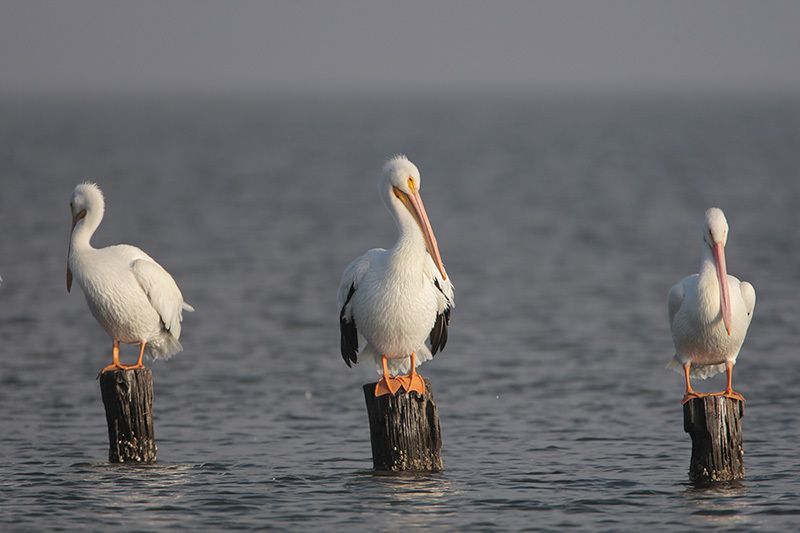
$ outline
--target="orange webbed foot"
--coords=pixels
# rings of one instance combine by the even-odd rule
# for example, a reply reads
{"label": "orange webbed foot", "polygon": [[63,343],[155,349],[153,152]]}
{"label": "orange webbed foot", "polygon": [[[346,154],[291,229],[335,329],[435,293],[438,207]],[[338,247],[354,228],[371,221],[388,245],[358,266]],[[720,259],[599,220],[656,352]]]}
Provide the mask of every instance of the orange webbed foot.
{"label": "orange webbed foot", "polygon": [[425,384],[423,379],[416,371],[416,355],[412,352],[410,356],[410,371],[407,375],[399,377],[407,393],[414,391],[421,395],[425,393]]}
{"label": "orange webbed foot", "polygon": [[683,398],[681,404],[685,404],[689,401],[696,398],[701,398],[709,395],[710,394],[702,393],[698,393],[694,391],[690,391],[685,394]]}
{"label": "orange webbed foot", "polygon": [[388,394],[395,395],[397,392],[403,385],[401,378],[393,377],[386,377],[386,376],[376,383],[375,390],[375,397],[377,397]]}
{"label": "orange webbed foot", "polygon": [[740,393],[736,391],[732,390],[726,390],[721,392],[710,394],[713,396],[720,396],[732,399],[734,400],[745,401],[744,396]]}
{"label": "orange webbed foot", "polygon": [[395,377],[400,383],[402,387],[405,391],[408,391],[411,383],[411,375],[400,375]]}
{"label": "orange webbed foot", "polygon": [[120,370],[124,370],[126,369],[125,365],[120,364],[116,363],[112,363],[101,369],[97,375],[96,379],[99,379],[101,375],[107,372],[111,371]]}
{"label": "orange webbed foot", "polygon": [[413,391],[418,393],[421,395],[425,393],[425,383],[421,376],[415,372],[405,377],[406,379],[404,384],[405,390],[409,393]]}

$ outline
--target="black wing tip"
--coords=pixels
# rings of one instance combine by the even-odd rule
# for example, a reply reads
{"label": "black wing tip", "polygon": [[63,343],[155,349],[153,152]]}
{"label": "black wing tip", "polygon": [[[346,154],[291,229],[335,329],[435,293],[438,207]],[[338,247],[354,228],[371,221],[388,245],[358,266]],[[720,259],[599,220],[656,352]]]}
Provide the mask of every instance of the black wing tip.
{"label": "black wing tip", "polygon": [[352,364],[357,364],[358,360],[356,352],[349,352],[343,349],[342,354],[342,358],[349,368],[352,368]]}
{"label": "black wing tip", "polygon": [[442,334],[444,326],[443,319],[443,314],[437,315],[435,323],[430,333],[431,351],[432,356],[435,356],[439,351],[441,347]]}
{"label": "black wing tip", "polygon": [[344,361],[348,367],[352,367],[352,363],[357,363],[357,357],[356,353],[348,343],[343,332],[341,340],[341,354]]}
{"label": "black wing tip", "polygon": [[450,312],[451,308],[447,307],[442,313],[437,315],[435,324],[430,333],[431,355],[434,356],[445,348],[448,338],[448,330],[450,318]]}
{"label": "black wing tip", "polygon": [[442,330],[442,336],[440,342],[439,351],[443,351],[447,343],[448,337],[448,333],[449,319],[446,318]]}
{"label": "black wing tip", "polygon": [[348,367],[352,368],[352,363],[358,363],[358,341],[357,330],[355,322],[348,321],[345,317],[345,308],[355,292],[355,286],[353,282],[350,288],[348,294],[340,312],[341,353],[344,361]]}
{"label": "black wing tip", "polygon": [[343,318],[340,320],[341,338],[341,352],[343,359],[348,366],[351,367],[351,363],[358,363],[358,358],[357,356],[358,350],[357,329],[354,323]]}

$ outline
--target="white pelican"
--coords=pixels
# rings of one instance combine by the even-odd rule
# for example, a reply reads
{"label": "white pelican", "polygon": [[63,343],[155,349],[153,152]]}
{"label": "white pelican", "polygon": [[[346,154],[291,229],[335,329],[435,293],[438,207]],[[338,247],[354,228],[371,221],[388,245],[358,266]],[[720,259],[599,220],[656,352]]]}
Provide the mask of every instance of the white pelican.
{"label": "white pelican", "polygon": [[744,401],[744,396],[732,389],[732,371],[752,318],[755,304],[755,292],[752,285],[727,274],[724,249],[728,235],[728,225],[722,210],[710,207],[705,214],[704,243],[702,247],[700,272],[684,278],[672,287],[668,296],[668,311],[676,353],[669,366],[684,374],[687,388],[682,402],[708,395],[693,391],[689,376],[704,379],[727,370],[727,386],[725,391],[714,394]]}
{"label": "white pelican", "polygon": [[[149,256],[138,248],[128,245],[118,245],[95,249],[89,241],[102,220],[104,212],[104,200],[102,192],[96,184],[87,182],[77,186],[71,196],[72,229],[69,247],[66,283],[69,293],[74,278],[83,291],[92,314],[113,340],[112,363],[102,369],[101,373],[116,369],[142,368],[144,352],[156,359],[167,358],[183,349],[179,341],[181,331],[182,311],[194,311],[192,307],[183,301],[182,295],[171,275]],[[119,359],[119,343],[140,344],[139,357],[136,365],[122,365]]]}
{"label": "white pelican", "polygon": [[[338,302],[340,307],[341,353],[348,366],[357,362],[359,355],[373,361],[384,377],[376,384],[375,395],[395,394],[401,386],[408,392],[413,391],[424,393],[424,382],[416,372],[416,366],[433,357],[447,342],[450,312],[454,305],[454,290],[446,273],[434,235],[419,192],[421,181],[418,168],[403,155],[392,157],[384,166],[379,188],[382,199],[397,223],[400,236],[391,250],[373,249],[355,260],[344,270],[338,293]],[[364,348],[359,352],[358,334],[366,340]],[[431,345],[430,350],[424,343],[429,336]]]}

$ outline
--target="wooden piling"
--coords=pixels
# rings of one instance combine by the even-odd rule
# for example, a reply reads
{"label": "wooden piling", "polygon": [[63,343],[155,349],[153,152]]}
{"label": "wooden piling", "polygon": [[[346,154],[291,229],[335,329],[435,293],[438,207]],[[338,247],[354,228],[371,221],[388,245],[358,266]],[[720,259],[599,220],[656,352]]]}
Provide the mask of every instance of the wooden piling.
{"label": "wooden piling", "polygon": [[155,463],[157,449],[154,436],[153,415],[153,385],[152,372],[148,367],[140,369],[118,370],[105,372],[99,378],[103,402],[105,407],[109,438],[109,461],[113,463]]}
{"label": "wooden piling", "polygon": [[720,396],[706,396],[699,398],[695,398],[684,404],[684,429],[692,437],[692,452],[689,475],[691,481],[700,484],[738,480],[744,479],[745,469],[744,469],[741,419],[744,413],[744,402]]}
{"label": "wooden piling", "polygon": [[437,472],[443,470],[443,462],[441,456],[441,447],[442,443],[438,409],[434,400],[429,380],[423,378],[425,383],[425,393],[421,395],[415,392],[407,393],[402,389],[395,395],[385,395],[378,397],[374,396],[375,383],[367,384],[363,386],[369,420],[374,470],[378,471]]}

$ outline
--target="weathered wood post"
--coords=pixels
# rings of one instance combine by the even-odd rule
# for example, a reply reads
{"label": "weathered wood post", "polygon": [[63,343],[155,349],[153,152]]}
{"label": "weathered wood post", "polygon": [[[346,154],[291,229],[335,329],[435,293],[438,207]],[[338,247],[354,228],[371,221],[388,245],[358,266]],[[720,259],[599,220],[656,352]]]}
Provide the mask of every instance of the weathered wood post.
{"label": "weathered wood post", "polygon": [[695,398],[684,404],[684,429],[692,438],[692,451],[689,475],[691,481],[700,484],[714,482],[739,480],[744,479],[744,469],[741,419],[744,413],[744,402],[720,396],[707,396],[699,398]]}
{"label": "weathered wood post", "polygon": [[375,383],[364,385],[364,392],[368,413],[374,470],[380,471],[437,472],[443,469],[441,450],[442,443],[438,409],[434,402],[429,380],[424,378],[425,392],[422,396],[415,392],[407,393],[402,389],[395,395],[385,395],[378,397],[374,396]]}
{"label": "weathered wood post", "polygon": [[105,372],[99,378],[103,402],[105,407],[109,438],[109,461],[113,463],[155,463],[157,449],[154,437],[153,414],[153,385],[152,372],[148,367],[139,369],[117,370]]}

